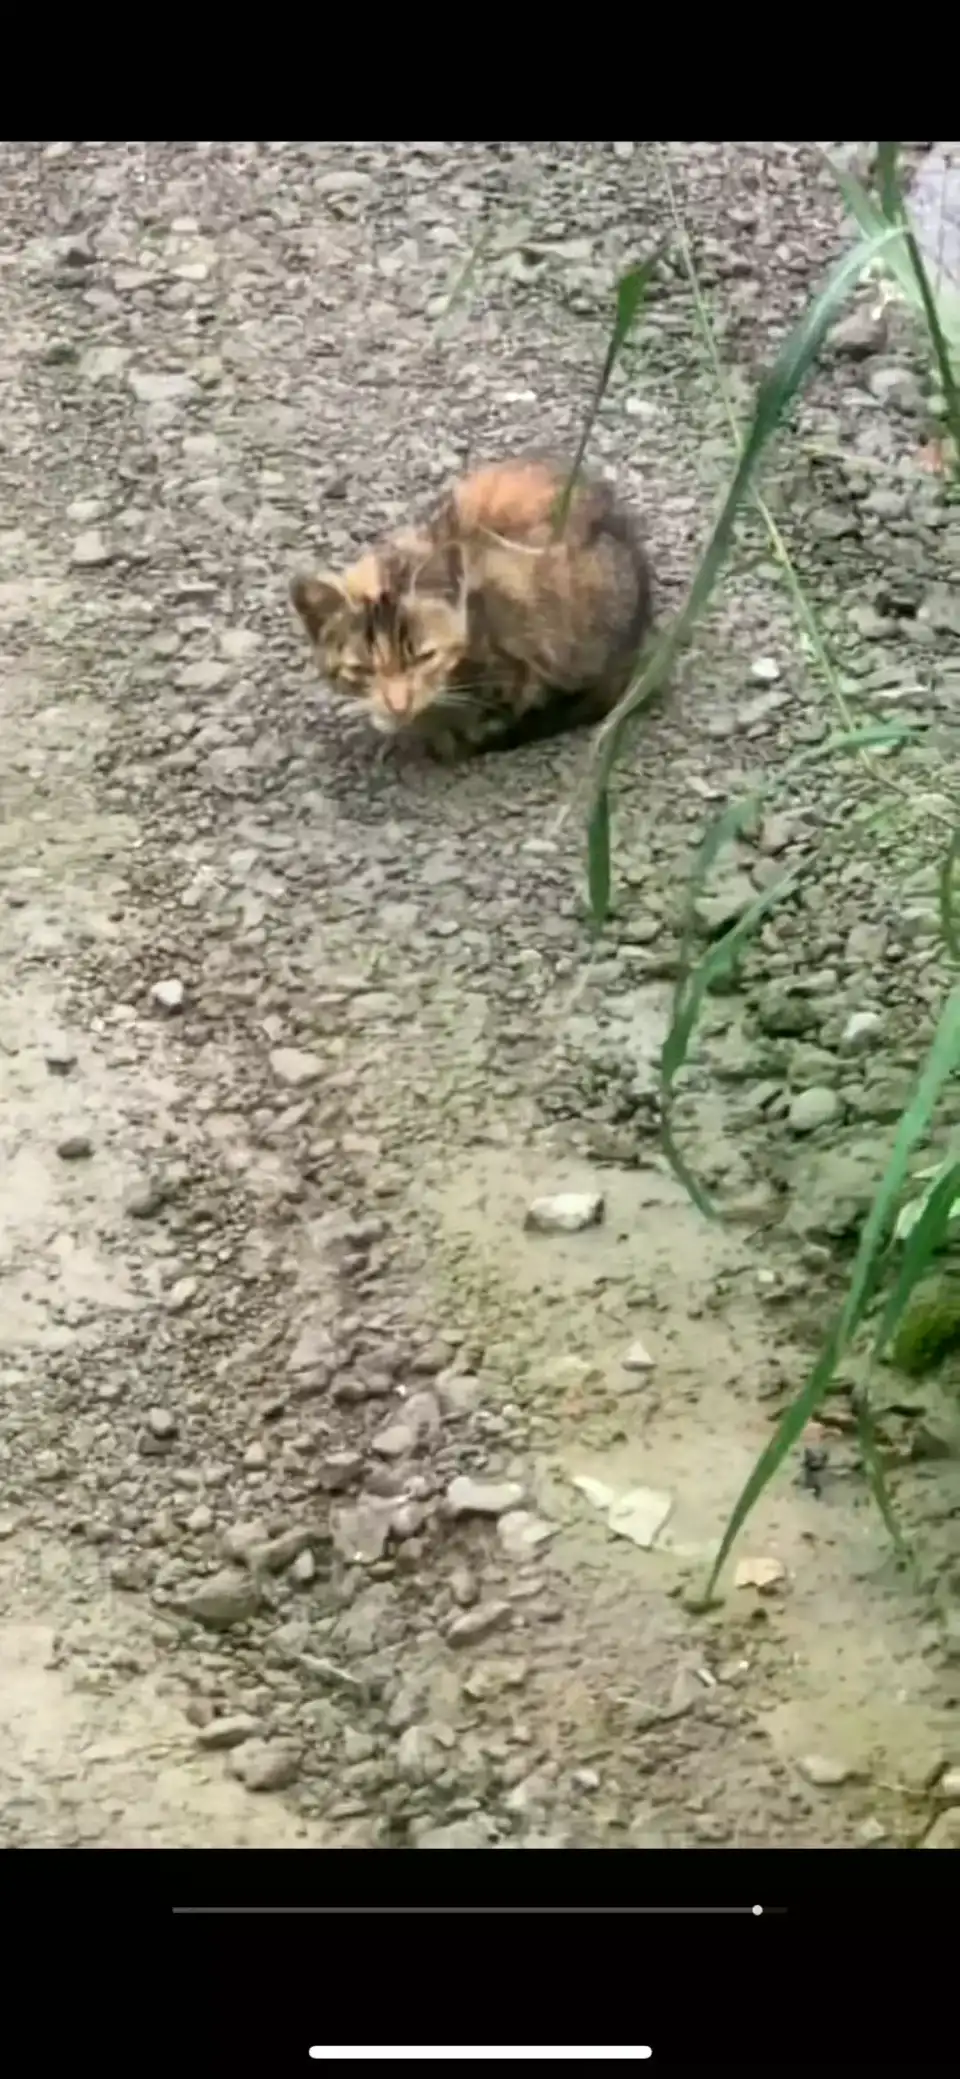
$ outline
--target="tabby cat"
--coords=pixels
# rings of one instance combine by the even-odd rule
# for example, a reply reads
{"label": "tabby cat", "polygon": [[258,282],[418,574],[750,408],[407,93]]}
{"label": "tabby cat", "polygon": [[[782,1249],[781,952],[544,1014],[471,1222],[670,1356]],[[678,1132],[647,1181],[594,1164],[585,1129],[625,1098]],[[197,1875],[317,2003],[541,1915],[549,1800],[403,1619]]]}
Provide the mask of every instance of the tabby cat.
{"label": "tabby cat", "polygon": [[600,718],[617,702],[629,679],[652,616],[650,572],[636,522],[604,480],[579,478],[565,515],[561,505],[568,473],[561,465],[531,457],[485,466],[461,479],[425,521],[371,550],[342,575],[299,576],[291,592],[326,679],[366,702],[373,725],[388,737],[410,734],[445,759],[465,750],[504,748]]}

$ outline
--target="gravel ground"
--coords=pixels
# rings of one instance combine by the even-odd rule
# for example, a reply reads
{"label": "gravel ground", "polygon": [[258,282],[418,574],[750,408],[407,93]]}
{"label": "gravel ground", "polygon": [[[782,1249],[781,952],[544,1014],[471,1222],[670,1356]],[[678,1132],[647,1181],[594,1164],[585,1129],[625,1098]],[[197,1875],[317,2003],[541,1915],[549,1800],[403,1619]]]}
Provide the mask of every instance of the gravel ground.
{"label": "gravel ground", "polygon": [[[953,1550],[958,1461],[929,1392],[892,1390],[885,1434],[901,1463],[897,1492],[924,1554],[919,1587],[896,1576],[851,1448],[849,1399],[840,1394],[819,1456],[779,1483],[746,1532],[741,1583],[706,1617],[686,1604],[772,1418],[803,1376],[944,984],[932,907],[940,823],[955,799],[959,519],[923,462],[927,378],[895,316],[862,306],[857,335],[838,336],[775,469],[769,496],[836,654],[850,711],[923,715],[928,733],[873,777],[838,759],[782,789],[705,904],[704,931],[788,867],[810,868],[711,1007],[677,1110],[684,1147],[733,1219],[711,1227],[689,1205],[658,1157],[655,1058],[666,1024],[684,875],[709,811],[832,725],[759,527],[747,528],[719,605],[617,785],[618,909],[610,935],[588,965],[575,788],[585,769],[582,739],[442,773],[375,748],[314,681],[285,594],[293,567],[358,546],[470,459],[573,438],[597,366],[615,269],[670,223],[659,157],[647,145],[93,145],[3,146],[0,591],[2,762],[0,1079],[3,1425],[0,1440],[0,1839],[10,1844],[564,1845],[909,1843],[950,1832],[931,1787],[957,1762]],[[845,237],[835,193],[811,146],[671,145],[674,196],[700,266],[737,404]],[[593,444],[644,506],[665,610],[679,598],[730,464],[725,425],[679,273],[668,265]],[[525,1224],[534,1198],[599,1193],[603,1217],[570,1233]],[[446,291],[483,227],[493,237],[468,294],[449,312]]]}

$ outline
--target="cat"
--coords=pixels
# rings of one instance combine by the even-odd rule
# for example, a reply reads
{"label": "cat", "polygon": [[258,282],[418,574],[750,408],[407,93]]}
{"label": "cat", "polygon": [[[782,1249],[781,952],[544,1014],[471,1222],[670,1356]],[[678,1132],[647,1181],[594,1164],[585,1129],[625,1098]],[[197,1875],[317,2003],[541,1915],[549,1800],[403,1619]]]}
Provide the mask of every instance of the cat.
{"label": "cat", "polygon": [[481,467],[459,481],[425,520],[364,554],[346,573],[295,577],[290,592],[327,680],[366,702],[373,726],[386,737],[410,735],[445,760],[473,751],[514,746],[603,718],[625,691],[652,620],[652,577],[637,523],[606,481],[579,476],[565,514],[562,505],[569,470],[533,455]]}

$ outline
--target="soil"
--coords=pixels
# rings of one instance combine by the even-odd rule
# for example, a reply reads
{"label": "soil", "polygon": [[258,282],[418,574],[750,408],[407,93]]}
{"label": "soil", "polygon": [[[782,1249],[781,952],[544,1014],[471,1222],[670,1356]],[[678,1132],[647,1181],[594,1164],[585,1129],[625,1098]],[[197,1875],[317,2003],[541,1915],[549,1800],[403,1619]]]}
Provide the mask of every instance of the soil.
{"label": "soil", "polygon": [[[293,569],[358,547],[472,458],[574,441],[602,353],[616,273],[669,222],[664,163],[699,267],[736,408],[848,234],[833,181],[813,146],[401,145],[4,145],[0,597],[0,950],[6,982],[0,1006],[0,1837],[6,1845],[913,1845],[932,1827],[945,1768],[957,1783],[956,1456],[949,1391],[885,1376],[883,1435],[915,1567],[899,1569],[859,1462],[848,1384],[750,1519],[715,1607],[694,1606],[730,1510],[780,1411],[808,1373],[947,981],[936,918],[936,872],[957,794],[959,514],[925,459],[931,380],[907,322],[865,290],[856,338],[837,336],[773,464],[766,492],[836,661],[848,712],[923,722],[917,741],[869,769],[850,756],[783,773],[837,725],[758,519],[744,524],[727,578],[669,699],[633,742],[615,785],[616,915],[591,946],[583,897],[583,737],[445,771],[390,755],[316,683],[286,596]],[[591,444],[645,511],[665,615],[680,600],[731,465],[728,429],[679,265],[668,257]],[[805,869],[708,1010],[677,1097],[677,1140],[725,1218],[698,1213],[662,1157],[657,1078],[694,847],[715,808],[762,780],[773,793],[700,914],[706,931],[789,868]],[[557,1193],[601,1194],[602,1218],[570,1233],[528,1228],[530,1202]],[[486,251],[458,301],[448,292],[483,230]]]}

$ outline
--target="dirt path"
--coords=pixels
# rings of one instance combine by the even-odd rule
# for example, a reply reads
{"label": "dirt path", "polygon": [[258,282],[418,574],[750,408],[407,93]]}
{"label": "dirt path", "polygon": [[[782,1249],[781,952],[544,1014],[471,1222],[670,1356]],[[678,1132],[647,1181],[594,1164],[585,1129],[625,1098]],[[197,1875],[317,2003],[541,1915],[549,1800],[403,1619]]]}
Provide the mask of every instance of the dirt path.
{"label": "dirt path", "polygon": [[[949,1634],[895,1574],[840,1422],[820,1490],[781,1480],[738,1555],[782,1568],[772,1592],[738,1587],[707,1617],[684,1604],[786,1391],[800,1380],[842,1266],[835,1252],[886,1149],[897,1094],[938,1000],[929,854],[863,834],[859,776],[837,767],[779,807],[735,863],[753,888],[830,837],[822,869],[764,933],[735,991],[717,999],[680,1108],[688,1148],[735,1220],[712,1229],[690,1207],[658,1157],[654,1062],[667,1016],[682,875],[710,804],[824,729],[824,715],[758,537],[744,554],[671,710],[653,724],[617,797],[623,902],[610,941],[586,974],[577,820],[557,821],[584,760],[582,742],[479,763],[458,776],[382,761],[312,681],[286,601],[287,572],[306,555],[338,556],[472,456],[573,435],[602,342],[602,312],[618,259],[653,242],[666,208],[649,147],[4,146],[0,601],[0,1149],[0,1838],[7,1843],[844,1844],[916,1841],[931,1821],[930,1783],[959,1754]],[[956,519],[914,464],[918,382],[901,341],[868,362],[834,358],[783,467],[785,523],[838,644],[851,695],[944,713],[956,698]],[[741,385],[779,336],[843,234],[828,179],[795,147],[673,147],[678,197]],[[595,444],[646,506],[666,605],[684,582],[727,463],[722,425],[677,279],[666,281]],[[949,1592],[956,1458],[913,1459],[900,1493]],[[509,222],[525,245],[492,262],[457,322],[437,334],[444,290],[482,224]],[[562,1188],[603,1192],[604,1222],[572,1237],[527,1233],[529,1200]],[[956,798],[937,740],[909,767],[913,787]],[[849,1015],[876,1005],[882,1055],[850,1051]],[[792,1120],[803,1092],[828,1093],[819,1133]],[[634,1490],[630,1535],[611,1534],[609,1503]],[[653,1547],[643,1545],[662,1493],[672,1505]]]}

